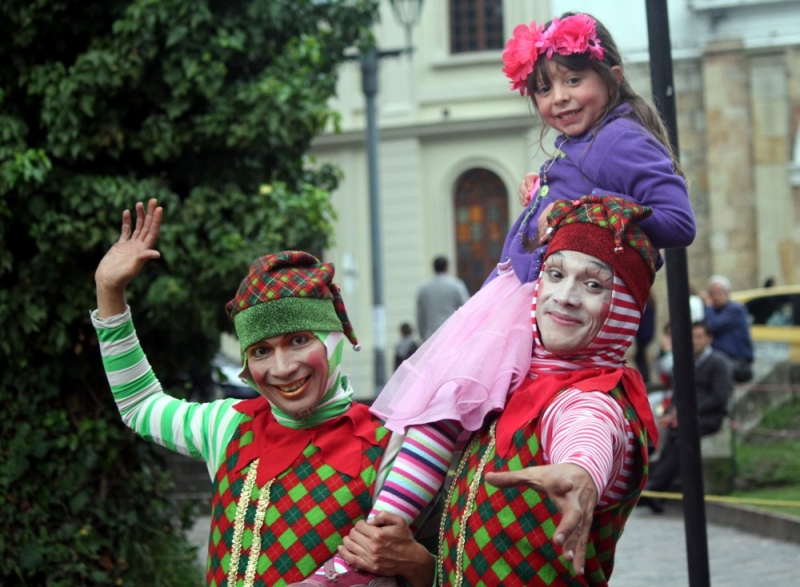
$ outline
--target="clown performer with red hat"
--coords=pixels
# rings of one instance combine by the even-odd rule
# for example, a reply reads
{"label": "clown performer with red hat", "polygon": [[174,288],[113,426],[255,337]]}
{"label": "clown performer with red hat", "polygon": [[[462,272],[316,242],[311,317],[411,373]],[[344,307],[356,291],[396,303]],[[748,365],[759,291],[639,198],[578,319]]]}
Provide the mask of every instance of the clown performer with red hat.
{"label": "clown performer with red hat", "polygon": [[[501,412],[490,415],[472,436],[455,468],[441,518],[437,567],[426,575],[428,585],[467,587],[481,585],[577,587],[607,587],[613,570],[616,545],[648,476],[648,443],[657,441],[657,430],[640,373],[625,363],[625,354],[632,343],[654,278],[658,253],[638,223],[650,215],[650,209],[618,196],[592,196],[556,202],[547,219],[553,235],[529,305],[528,327],[532,329],[535,346],[527,375]],[[350,565],[371,570],[370,560],[393,556],[382,546],[381,531],[360,520],[339,554]]]}
{"label": "clown performer with red hat", "polygon": [[[374,511],[396,512],[410,522],[442,488],[458,441],[478,430],[493,413],[503,410],[509,398],[527,377],[534,343],[529,320],[530,304],[552,230],[546,223],[549,211],[560,201],[571,201],[586,195],[614,195],[650,209],[640,226],[655,247],[682,247],[690,244],[697,231],[686,183],[655,108],[630,87],[617,46],[609,32],[598,20],[585,13],[567,13],[546,23],[533,22],[517,26],[503,53],[504,72],[511,82],[511,88],[527,96],[543,123],[539,146],[550,155],[533,182],[525,208],[507,235],[498,265],[481,288],[394,372],[370,408],[392,431],[406,435],[406,441],[378,497]],[[551,151],[541,143],[549,127],[558,134]],[[330,582],[306,582],[295,587],[339,587]]]}
{"label": "clown performer with red hat", "polygon": [[[352,401],[353,391],[340,366],[346,343],[358,345],[338,288],[333,282],[334,267],[304,252],[289,251],[261,256],[252,265],[226,310],[234,323],[242,354],[242,378],[261,395],[251,400],[224,399],[206,403],[185,402],[164,393],[137,338],[124,291],[148,261],[161,256],[154,248],[159,234],[163,212],[154,198],[147,206],[137,203],[135,226],[128,210],[124,211],[120,238],[106,254],[96,270],[97,308],[90,316],[96,329],[108,381],[124,423],[144,438],[179,453],[205,461],[214,486],[206,579],[209,586],[280,586],[305,579],[332,557],[355,524],[369,514],[374,496],[400,443],[365,406]],[[386,512],[375,522],[399,544],[407,545],[402,573],[407,585],[418,585],[419,568],[431,569],[433,557],[412,539],[406,525],[392,535],[393,516]],[[398,585],[394,578],[380,578],[371,587]]]}

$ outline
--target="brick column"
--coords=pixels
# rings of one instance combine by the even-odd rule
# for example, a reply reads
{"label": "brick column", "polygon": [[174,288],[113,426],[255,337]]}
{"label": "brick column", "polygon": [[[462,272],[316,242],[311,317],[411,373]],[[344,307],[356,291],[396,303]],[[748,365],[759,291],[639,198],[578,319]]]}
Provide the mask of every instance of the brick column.
{"label": "brick column", "polygon": [[755,231],[755,204],[753,170],[753,152],[750,140],[752,133],[752,122],[750,114],[749,68],[741,42],[732,41],[709,44],[703,59],[703,85],[705,98],[708,194],[709,200],[709,236],[712,259],[710,266],[713,273],[720,273],[729,277],[735,289],[754,286],[758,277]]}
{"label": "brick column", "polygon": [[750,61],[750,93],[752,113],[755,200],[756,204],[757,284],[761,284],[767,276],[776,277],[781,284],[792,278],[786,274],[792,264],[789,260],[794,219],[793,206],[788,167],[791,141],[791,133],[787,67],[784,51],[753,57]]}

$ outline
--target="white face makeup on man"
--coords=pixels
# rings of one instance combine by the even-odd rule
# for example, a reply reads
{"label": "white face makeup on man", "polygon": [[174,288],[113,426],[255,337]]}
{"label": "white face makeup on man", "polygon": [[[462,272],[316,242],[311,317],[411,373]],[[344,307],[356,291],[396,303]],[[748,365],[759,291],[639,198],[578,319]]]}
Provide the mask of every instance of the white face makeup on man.
{"label": "white face makeup on man", "polygon": [[608,315],[613,287],[613,272],[610,266],[589,255],[575,251],[561,250],[549,256],[543,271],[539,288],[536,312],[536,320],[543,347],[552,353],[565,355],[580,351],[588,346],[598,334]]}
{"label": "white face makeup on man", "polygon": [[260,393],[278,408],[300,421],[315,411],[326,392],[329,368],[326,348],[322,342],[310,332],[295,332],[267,338],[252,345],[246,351],[248,370]]}

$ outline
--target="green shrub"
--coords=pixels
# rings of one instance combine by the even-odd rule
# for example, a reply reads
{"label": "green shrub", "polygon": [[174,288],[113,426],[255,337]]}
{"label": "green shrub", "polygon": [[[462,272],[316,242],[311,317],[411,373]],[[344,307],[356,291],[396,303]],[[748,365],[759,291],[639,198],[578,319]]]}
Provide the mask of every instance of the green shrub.
{"label": "green shrub", "polygon": [[168,499],[169,483],[151,449],[122,427],[108,391],[88,313],[94,305],[93,273],[98,261],[118,235],[122,209],[156,196],[165,207],[165,227],[159,244],[162,260],[152,263],[128,291],[139,335],[163,384],[170,388],[202,386],[222,331],[229,328],[223,309],[251,260],[261,253],[294,247],[321,251],[331,240],[331,192],[338,185],[339,171],[304,159],[312,137],[336,119],[328,106],[344,50],[360,39],[376,13],[377,0],[226,0],[121,0],[74,2],[58,0],[5,0],[0,5],[0,406],[0,584],[7,586],[132,585],[174,587],[198,584],[193,552],[181,533],[189,517]]}
{"label": "green shrub", "polygon": [[800,487],[800,398],[795,398],[791,401],[766,411],[757,427],[746,434],[740,441],[736,448],[737,472],[737,487],[744,489],[752,489],[760,487],[796,485]]}

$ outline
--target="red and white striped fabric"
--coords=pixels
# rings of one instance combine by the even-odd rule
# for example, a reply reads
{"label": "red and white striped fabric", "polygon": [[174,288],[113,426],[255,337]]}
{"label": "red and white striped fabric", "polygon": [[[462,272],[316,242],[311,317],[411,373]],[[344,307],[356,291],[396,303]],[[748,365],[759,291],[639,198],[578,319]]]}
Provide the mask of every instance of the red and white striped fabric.
{"label": "red and white striped fabric", "polygon": [[[619,405],[602,390],[597,392],[582,392],[574,388],[559,395],[542,415],[542,449],[545,460],[553,464],[566,463],[576,464],[586,469],[592,477],[598,490],[600,507],[621,499],[632,473],[635,446],[632,430]],[[542,344],[536,321],[536,306],[539,288],[537,284],[532,304],[531,314],[535,345],[531,363],[530,376],[535,378],[537,374],[598,367],[622,368],[625,364],[625,353],[634,341],[641,314],[633,297],[624,282],[615,274],[608,315],[594,341],[585,348],[571,355],[555,355],[547,351]]]}
{"label": "red and white striped fabric", "polygon": [[588,471],[595,483],[599,497],[598,506],[605,506],[623,498],[632,472],[633,455],[635,449],[633,432],[618,403],[605,392],[583,392],[573,388],[559,395],[542,416],[540,441],[545,461],[549,463],[569,463],[579,465]]}

